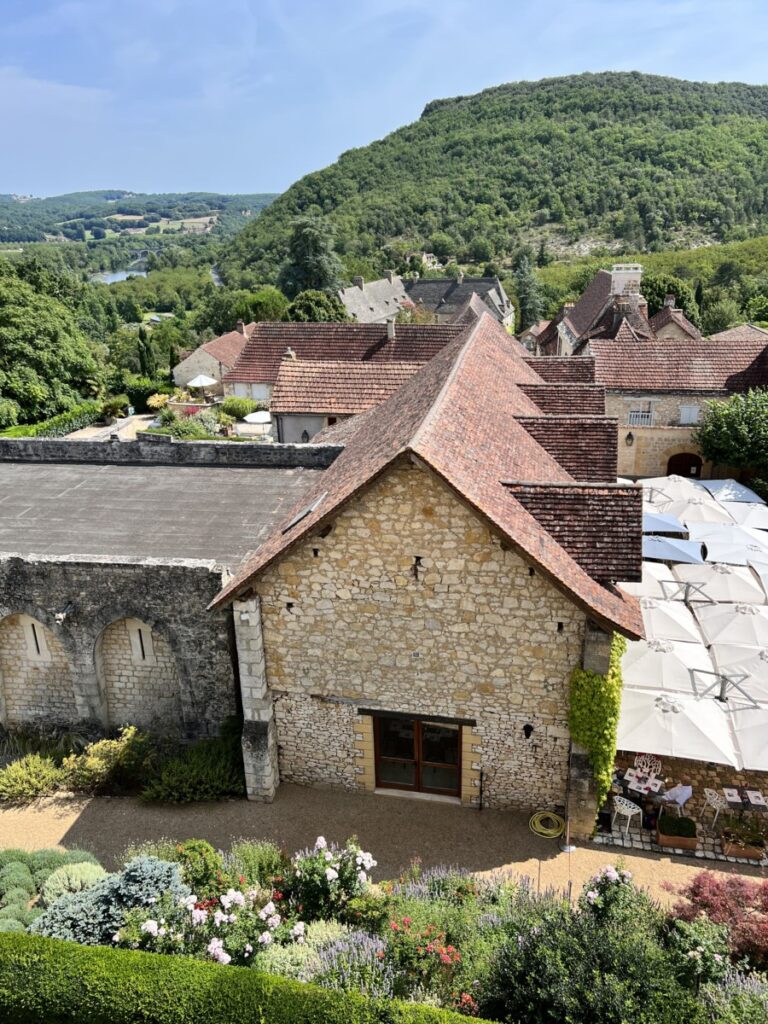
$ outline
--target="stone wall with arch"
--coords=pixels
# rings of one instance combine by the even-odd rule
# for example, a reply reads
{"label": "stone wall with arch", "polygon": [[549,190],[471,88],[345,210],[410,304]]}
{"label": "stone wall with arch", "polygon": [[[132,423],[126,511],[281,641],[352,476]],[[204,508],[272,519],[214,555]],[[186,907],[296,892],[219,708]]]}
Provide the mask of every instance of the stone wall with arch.
{"label": "stone wall with arch", "polygon": [[36,617],[21,613],[7,616],[0,621],[0,717],[4,723],[12,727],[30,724],[61,725],[79,718],[76,702],[70,662],[66,651],[57,636]]}
{"label": "stone wall with arch", "polygon": [[[19,721],[42,720],[69,725],[88,722],[107,728],[133,721],[143,727],[189,739],[217,734],[224,719],[238,712],[232,619],[229,609],[211,612],[206,608],[224,583],[221,569],[212,562],[176,560],[164,563],[153,559],[130,561],[117,558],[59,557],[0,555],[0,622],[28,615],[40,624],[52,659],[50,669],[43,664],[28,671],[19,652],[30,651],[22,631],[8,627],[4,649],[3,693],[10,692],[12,699],[0,702],[0,723],[12,725]],[[152,652],[151,658],[131,658],[131,638],[125,621],[142,623]],[[72,700],[66,701],[64,679],[68,679]]]}

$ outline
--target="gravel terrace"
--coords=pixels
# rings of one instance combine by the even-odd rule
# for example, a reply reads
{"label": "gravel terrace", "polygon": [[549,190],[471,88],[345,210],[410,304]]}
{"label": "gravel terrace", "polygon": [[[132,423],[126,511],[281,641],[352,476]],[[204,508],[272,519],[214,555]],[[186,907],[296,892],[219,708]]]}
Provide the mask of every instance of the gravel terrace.
{"label": "gravel terrace", "polygon": [[90,849],[108,868],[116,867],[125,848],[131,843],[163,837],[177,839],[204,838],[225,850],[235,838],[269,839],[290,852],[314,842],[318,834],[341,843],[354,833],[378,860],[375,879],[392,878],[416,856],[426,866],[449,862],[477,872],[503,871],[529,876],[536,885],[565,888],[571,880],[575,891],[603,865],[622,859],[637,881],[666,903],[670,898],[661,883],[683,884],[705,866],[716,873],[741,874],[754,878],[766,877],[765,868],[707,863],[697,859],[579,845],[573,854],[559,853],[558,841],[541,839],[528,831],[526,814],[488,810],[479,812],[440,802],[419,801],[405,797],[340,792],[284,784],[271,805],[235,801],[181,806],[145,805],[132,798],[51,797],[24,808],[0,811],[0,848],[14,846],[31,850],[58,845]]}

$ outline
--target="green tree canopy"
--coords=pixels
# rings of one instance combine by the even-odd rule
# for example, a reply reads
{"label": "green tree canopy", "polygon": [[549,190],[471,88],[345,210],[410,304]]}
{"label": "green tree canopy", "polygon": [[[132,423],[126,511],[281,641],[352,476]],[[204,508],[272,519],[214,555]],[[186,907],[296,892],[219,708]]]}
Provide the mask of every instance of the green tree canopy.
{"label": "green tree canopy", "polygon": [[768,475],[768,389],[755,389],[722,401],[717,400],[706,403],[701,422],[695,431],[694,438],[706,458],[718,465],[732,466],[763,476]]}
{"label": "green tree canopy", "polygon": [[327,224],[322,218],[310,216],[299,218],[294,222],[288,246],[288,260],[281,270],[278,283],[287,296],[295,298],[300,292],[310,290],[334,292],[341,286],[343,267],[333,248],[333,237]]}
{"label": "green tree canopy", "polygon": [[284,321],[301,322],[345,322],[350,320],[349,316],[345,308],[337,296],[318,290],[307,290],[298,294],[288,307],[283,317]]}
{"label": "green tree canopy", "polygon": [[83,398],[97,394],[101,386],[103,369],[97,355],[79,329],[73,313],[57,300],[37,292],[27,283],[11,276],[0,276],[0,390],[6,423],[15,417],[18,422],[33,422],[54,416],[79,403]]}
{"label": "green tree canopy", "polygon": [[545,299],[540,285],[533,270],[528,255],[522,254],[517,258],[514,274],[516,284],[515,288],[519,303],[520,327],[522,331],[544,317],[545,305]]}
{"label": "green tree canopy", "polygon": [[698,327],[701,323],[700,315],[693,290],[687,283],[677,276],[670,274],[657,274],[652,272],[643,274],[641,286],[641,291],[648,304],[650,317],[656,314],[663,306],[666,295],[671,294],[675,296],[676,304],[691,323]]}
{"label": "green tree canopy", "polygon": [[276,287],[266,286],[255,291],[218,288],[210,291],[197,311],[194,315],[193,325],[199,331],[210,330],[216,336],[234,330],[238,320],[248,323],[255,321],[280,320],[288,305],[288,300]]}
{"label": "green tree canopy", "polygon": [[702,317],[702,331],[707,336],[727,329],[741,319],[741,312],[739,304],[736,300],[729,298],[723,298],[705,307]]}

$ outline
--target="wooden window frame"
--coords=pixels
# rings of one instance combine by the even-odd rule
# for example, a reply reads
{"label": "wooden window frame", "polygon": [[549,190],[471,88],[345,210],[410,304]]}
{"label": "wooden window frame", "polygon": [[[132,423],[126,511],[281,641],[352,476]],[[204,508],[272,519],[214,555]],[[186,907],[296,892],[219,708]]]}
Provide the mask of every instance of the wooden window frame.
{"label": "wooden window frame", "polygon": [[[463,723],[442,719],[431,719],[425,716],[413,717],[402,713],[384,714],[373,715],[375,782],[377,788],[390,789],[405,792],[420,793],[461,798],[462,756],[463,737],[462,732]],[[455,726],[457,735],[457,764],[426,761],[421,758],[422,746],[422,726],[431,724]],[[404,758],[381,756],[381,722],[383,718],[405,720],[413,723],[413,758]],[[414,786],[382,781],[380,774],[381,760],[389,762],[414,766]],[[422,767],[431,768],[446,768],[456,772],[456,787],[452,789],[442,789],[422,785]]]}

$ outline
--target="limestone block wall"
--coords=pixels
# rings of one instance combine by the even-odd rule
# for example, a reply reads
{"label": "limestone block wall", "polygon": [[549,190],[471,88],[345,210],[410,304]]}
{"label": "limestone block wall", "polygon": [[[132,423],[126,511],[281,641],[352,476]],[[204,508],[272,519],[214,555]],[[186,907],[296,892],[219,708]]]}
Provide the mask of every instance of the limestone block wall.
{"label": "limestone block wall", "polygon": [[[255,586],[260,598],[267,680],[273,696],[281,779],[359,789],[371,785],[359,708],[472,720],[467,783],[477,804],[482,771],[484,805],[529,807],[564,805],[568,762],[567,695],[569,672],[581,659],[586,615],[514,552],[503,548],[497,537],[450,490],[426,470],[403,461],[340,512],[329,535],[308,537],[262,575]],[[524,725],[533,726],[526,739]]]}
{"label": "limestone block wall", "polygon": [[[179,676],[175,655],[164,637],[139,620],[121,619],[107,626],[101,634],[97,647],[97,655],[101,668],[101,679],[107,704],[107,722],[110,727],[133,723],[144,730],[166,733],[179,732],[182,723]],[[137,632],[141,628],[141,643],[137,645]]]}
{"label": "limestone block wall", "polygon": [[[23,615],[11,615],[0,621],[0,719],[8,725],[17,726],[29,723],[59,725],[77,720],[78,716],[71,671],[66,652],[56,636],[39,621]],[[39,656],[29,629],[34,625],[40,650]]]}

